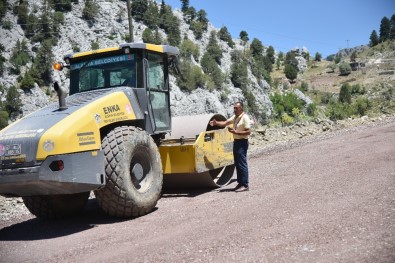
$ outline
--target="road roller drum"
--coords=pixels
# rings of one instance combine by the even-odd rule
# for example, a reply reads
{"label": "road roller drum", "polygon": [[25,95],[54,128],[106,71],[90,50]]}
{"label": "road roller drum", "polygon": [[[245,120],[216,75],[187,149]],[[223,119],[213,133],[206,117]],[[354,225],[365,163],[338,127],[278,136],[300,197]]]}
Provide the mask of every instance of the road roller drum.
{"label": "road roller drum", "polygon": [[234,170],[233,157],[233,137],[226,129],[222,129],[218,127],[213,127],[208,123],[213,119],[222,120],[226,120],[225,116],[218,114],[206,114],[204,115],[173,117],[172,122],[173,130],[160,145],[159,150],[161,156],[165,188],[206,187],[220,187],[228,184],[232,178]]}

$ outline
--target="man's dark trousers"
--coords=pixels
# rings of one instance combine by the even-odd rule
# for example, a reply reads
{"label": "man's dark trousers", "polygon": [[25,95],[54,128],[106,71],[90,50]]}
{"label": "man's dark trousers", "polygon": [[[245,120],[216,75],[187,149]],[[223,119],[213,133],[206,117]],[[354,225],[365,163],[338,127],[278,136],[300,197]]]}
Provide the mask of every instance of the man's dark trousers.
{"label": "man's dark trousers", "polygon": [[248,179],[248,172],[247,155],[248,145],[249,147],[248,139],[235,139],[234,142],[233,147],[234,161],[236,169],[237,175],[237,182],[242,185],[246,187],[248,187],[249,182]]}

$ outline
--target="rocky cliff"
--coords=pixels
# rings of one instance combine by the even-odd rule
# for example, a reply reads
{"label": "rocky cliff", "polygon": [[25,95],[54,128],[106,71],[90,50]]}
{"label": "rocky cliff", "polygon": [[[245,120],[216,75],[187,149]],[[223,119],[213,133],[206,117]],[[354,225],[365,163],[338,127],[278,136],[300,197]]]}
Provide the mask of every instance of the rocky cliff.
{"label": "rocky cliff", "polygon": [[[73,53],[73,47],[78,46],[81,51],[90,50],[93,42],[97,43],[100,48],[118,45],[125,42],[124,36],[128,34],[128,25],[126,9],[126,3],[122,1],[100,1],[100,9],[94,23],[88,24],[82,17],[82,12],[84,5],[83,1],[73,4],[70,12],[64,13],[64,22],[60,28],[60,39],[52,50],[56,61],[62,61],[64,54]],[[171,107],[173,116],[218,112],[227,116],[232,113],[232,104],[237,101],[244,101],[243,92],[238,88],[234,87],[229,77],[231,62],[230,54],[234,49],[241,50],[248,48],[249,43],[242,45],[240,40],[234,38],[235,48],[230,48],[224,41],[217,39],[223,52],[220,68],[223,74],[228,77],[221,88],[210,91],[203,89],[197,89],[191,92],[182,92],[177,85],[174,75],[171,79]],[[0,28],[0,42],[5,48],[4,54],[6,70],[0,82],[6,89],[13,85],[17,85],[19,75],[14,75],[7,68],[11,68],[10,59],[13,50],[18,40],[27,39],[21,27],[17,23],[17,18],[12,12],[11,8],[19,3],[15,0],[11,0],[5,19],[12,23],[12,29]],[[253,95],[260,112],[251,113],[259,121],[265,121],[266,116],[270,116],[272,111],[272,104],[269,98],[271,86],[265,81],[258,81],[249,70],[248,75],[249,83],[247,88]],[[24,104],[22,109],[24,115],[50,103],[49,92],[50,87],[36,87],[29,92],[19,91]],[[185,36],[199,46],[201,57],[204,53],[208,43],[211,30],[219,30],[209,23],[208,28],[204,33],[202,38],[197,41],[193,33],[183,19],[183,13],[179,10],[173,10],[174,14],[180,21],[181,37]],[[134,20],[134,42],[142,42],[142,33],[146,26]],[[64,86],[68,87],[68,81],[64,72],[53,72],[52,79],[58,81]],[[38,1],[28,0],[30,11],[35,10],[39,12],[44,9],[42,5],[44,1]],[[40,43],[32,43],[28,41],[28,47],[31,58],[35,56]],[[226,98],[220,93],[224,89],[228,90]],[[22,73],[31,66],[31,63],[22,68]],[[165,38],[165,31],[159,30],[160,34]],[[120,20],[119,13],[123,15]],[[6,100],[2,94],[2,100]]]}

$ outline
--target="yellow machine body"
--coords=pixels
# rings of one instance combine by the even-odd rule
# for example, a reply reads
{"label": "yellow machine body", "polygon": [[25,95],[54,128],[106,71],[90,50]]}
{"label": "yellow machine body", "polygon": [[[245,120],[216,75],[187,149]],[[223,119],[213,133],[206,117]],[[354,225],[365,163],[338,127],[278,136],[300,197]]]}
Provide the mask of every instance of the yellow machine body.
{"label": "yellow machine body", "polygon": [[201,173],[234,164],[233,163],[233,141],[232,134],[225,129],[217,130],[201,132],[196,139],[192,138],[178,140],[172,139],[163,142],[159,148],[162,161],[163,173],[166,174],[194,173]]}

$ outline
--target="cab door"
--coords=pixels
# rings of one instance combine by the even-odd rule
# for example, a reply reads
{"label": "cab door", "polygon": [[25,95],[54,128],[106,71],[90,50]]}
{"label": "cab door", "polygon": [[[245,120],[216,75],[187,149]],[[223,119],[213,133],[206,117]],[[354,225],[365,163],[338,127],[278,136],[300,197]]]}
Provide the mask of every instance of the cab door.
{"label": "cab door", "polygon": [[146,68],[147,76],[147,93],[149,104],[150,117],[152,125],[153,132],[156,133],[167,132],[171,130],[170,97],[169,99],[168,67],[166,58],[164,54],[147,52]]}

